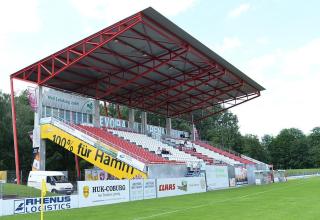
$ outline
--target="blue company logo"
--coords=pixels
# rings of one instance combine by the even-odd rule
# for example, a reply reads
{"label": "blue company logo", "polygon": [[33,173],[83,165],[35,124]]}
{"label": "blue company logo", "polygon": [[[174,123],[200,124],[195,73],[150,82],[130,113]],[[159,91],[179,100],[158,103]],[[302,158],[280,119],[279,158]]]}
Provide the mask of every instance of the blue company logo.
{"label": "blue company logo", "polygon": [[[41,198],[27,198],[23,200],[14,200],[14,214],[25,213],[29,213],[40,212],[41,210]],[[46,197],[43,199],[44,207],[44,211],[52,211],[57,210],[70,209],[71,207],[71,197],[69,196],[58,196],[56,197]]]}
{"label": "blue company logo", "polygon": [[23,200],[14,200],[14,208],[15,206],[14,211],[15,214],[21,213],[25,213],[25,201]]}

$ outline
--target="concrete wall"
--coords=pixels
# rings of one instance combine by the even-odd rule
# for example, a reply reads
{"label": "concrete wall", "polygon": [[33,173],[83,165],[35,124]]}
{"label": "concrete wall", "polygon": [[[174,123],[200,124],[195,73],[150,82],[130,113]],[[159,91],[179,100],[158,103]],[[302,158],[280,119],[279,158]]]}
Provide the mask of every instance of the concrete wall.
{"label": "concrete wall", "polygon": [[157,178],[173,178],[184,177],[187,172],[187,166],[183,164],[184,165],[180,165],[162,164],[151,164],[153,165],[148,165],[148,178],[156,179]]}

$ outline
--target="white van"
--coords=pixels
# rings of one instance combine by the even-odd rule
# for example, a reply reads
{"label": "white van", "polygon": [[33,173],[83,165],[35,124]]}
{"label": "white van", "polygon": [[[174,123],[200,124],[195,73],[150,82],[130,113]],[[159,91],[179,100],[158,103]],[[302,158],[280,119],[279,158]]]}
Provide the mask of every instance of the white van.
{"label": "white van", "polygon": [[67,180],[62,171],[30,171],[27,185],[34,188],[41,189],[42,178],[46,181],[47,190],[50,192],[64,194],[68,194],[68,195],[73,193],[73,185],[70,183],[65,180]]}

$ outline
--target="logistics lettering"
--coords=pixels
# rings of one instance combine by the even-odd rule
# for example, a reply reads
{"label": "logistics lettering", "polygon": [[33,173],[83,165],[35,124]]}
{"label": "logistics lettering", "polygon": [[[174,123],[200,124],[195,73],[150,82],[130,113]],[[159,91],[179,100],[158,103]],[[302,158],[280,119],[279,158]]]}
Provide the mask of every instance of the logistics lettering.
{"label": "logistics lettering", "polygon": [[[14,204],[14,213],[29,213],[40,212],[41,210],[41,198],[26,198],[28,199],[20,200],[16,200]],[[43,199],[44,207],[44,211],[51,211],[69,209],[71,208],[71,197],[69,196],[60,196],[56,197],[46,197]]]}

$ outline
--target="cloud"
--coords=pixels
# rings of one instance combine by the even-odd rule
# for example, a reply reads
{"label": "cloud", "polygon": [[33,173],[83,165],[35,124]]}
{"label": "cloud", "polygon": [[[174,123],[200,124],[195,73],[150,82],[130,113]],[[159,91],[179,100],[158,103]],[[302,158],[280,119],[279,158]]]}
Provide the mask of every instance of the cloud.
{"label": "cloud", "polygon": [[[22,68],[57,50],[62,48],[65,42],[61,43],[59,38],[55,38],[52,31],[45,25],[41,22],[53,22],[52,18],[47,18],[41,17],[47,14],[52,14],[51,10],[56,3],[50,1],[43,3],[38,0],[21,1],[19,0],[1,1],[0,26],[0,58],[1,62],[0,71],[1,72],[0,79],[2,83],[0,89],[6,92],[10,92],[9,83],[9,75]],[[147,7],[152,6],[161,13],[167,16],[174,16],[187,10],[193,6],[197,0],[180,0],[174,1],[164,0],[160,1],[156,0],[141,0],[137,1],[125,0],[119,0],[115,1],[107,0],[91,0],[89,4],[87,0],[70,0],[67,5],[70,14],[66,15],[78,21],[75,26],[79,27],[77,34],[69,34],[64,40],[70,40],[70,35],[77,36],[82,35],[91,34],[96,31],[133,14]],[[19,81],[15,81],[15,90],[26,88],[21,87]],[[36,47],[30,46],[29,41],[32,40]],[[62,13],[68,10],[62,10],[60,16],[67,16]],[[33,37],[37,37],[37,41],[33,40]]]}
{"label": "cloud", "polygon": [[269,44],[269,39],[266,37],[260,37],[256,39],[256,42],[261,45],[265,45]]}
{"label": "cloud", "polygon": [[239,38],[235,37],[226,37],[222,40],[224,41],[220,44],[217,44],[212,46],[214,51],[218,52],[219,53],[224,53],[233,49],[238,48],[242,46],[242,44]]}
{"label": "cloud", "polygon": [[320,82],[320,44],[320,38],[311,41],[299,47],[286,51],[280,50],[276,50],[269,54],[249,60],[242,68],[247,74],[255,80],[263,85],[267,90],[262,92],[262,94],[259,98],[237,107],[232,110],[238,115],[242,133],[248,133],[257,134],[261,136],[265,134],[271,134],[276,135],[281,129],[295,127],[300,129],[307,133],[313,128],[320,125],[320,103],[317,98],[320,93],[319,81]]}
{"label": "cloud", "polygon": [[[17,70],[16,62],[23,60],[26,65],[31,63],[26,63],[28,56],[24,57],[21,49],[14,45],[17,43],[24,45],[23,38],[19,38],[21,42],[15,42],[17,38],[17,35],[22,35],[26,33],[33,33],[38,32],[41,28],[41,20],[39,17],[39,2],[36,0],[21,1],[19,0],[11,0],[9,1],[1,1],[0,26],[0,58],[1,62],[0,71],[2,73],[0,76],[0,80],[2,84],[0,88],[5,91],[9,91],[9,74]],[[15,40],[12,40],[13,37]]]}
{"label": "cloud", "polygon": [[148,7],[151,6],[166,16],[174,16],[188,9],[193,6],[196,1],[194,0],[174,0],[176,1],[168,0],[141,0],[137,1],[125,0],[116,0],[118,1],[110,0],[91,0],[89,5],[87,0],[71,0],[72,6],[79,11],[82,16],[93,19],[103,20],[110,24],[124,18]]}
{"label": "cloud", "polygon": [[238,7],[233,9],[228,13],[228,17],[229,17],[233,18],[238,17],[242,14],[250,10],[251,6],[249,3],[245,3],[238,6]]}
{"label": "cloud", "polygon": [[41,24],[40,20],[38,16],[38,0],[19,1],[21,0],[11,0],[9,1],[2,1],[1,3],[0,24],[1,27],[0,30],[1,35],[10,33],[29,32],[33,32],[38,30]]}

